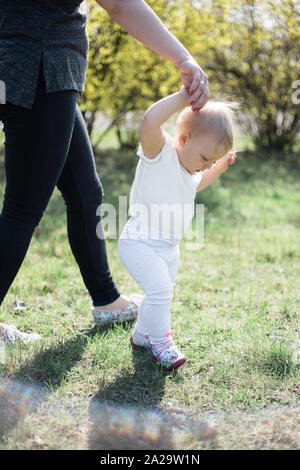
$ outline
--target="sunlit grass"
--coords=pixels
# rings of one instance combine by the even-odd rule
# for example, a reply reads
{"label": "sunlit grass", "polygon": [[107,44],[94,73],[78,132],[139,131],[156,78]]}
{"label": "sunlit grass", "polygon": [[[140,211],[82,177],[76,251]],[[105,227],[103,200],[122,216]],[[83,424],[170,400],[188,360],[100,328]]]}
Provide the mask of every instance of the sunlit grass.
{"label": "sunlit grass", "polygon": [[[172,310],[175,339],[187,358],[187,363],[175,373],[163,373],[147,351],[132,351],[128,341],[133,327],[130,323],[100,330],[94,327],[89,310],[91,302],[68,244],[66,226],[65,208],[59,193],[55,191],[41,224],[41,232],[33,238],[27,257],[0,310],[0,321],[16,324],[22,330],[39,332],[43,338],[40,344],[9,350],[1,373],[23,380],[32,380],[67,397],[81,397],[88,401],[95,399],[118,405],[156,408],[166,412],[200,413],[217,411],[260,410],[273,404],[295,406],[299,403],[300,364],[299,341],[299,282],[300,268],[299,227],[300,186],[295,165],[282,162],[274,155],[267,156],[243,152],[234,166],[213,185],[197,195],[197,202],[205,204],[205,244],[201,251],[187,251],[183,242],[181,249],[181,263],[175,289]],[[117,204],[119,195],[128,195],[137,159],[134,152],[121,153],[115,150],[97,155],[97,163],[105,191],[105,202]],[[112,272],[119,289],[126,294],[141,291],[122,265],[118,257],[116,240],[107,240],[107,248]],[[16,298],[27,303],[27,311],[16,314],[11,306]],[[3,181],[0,192],[2,198]]]}

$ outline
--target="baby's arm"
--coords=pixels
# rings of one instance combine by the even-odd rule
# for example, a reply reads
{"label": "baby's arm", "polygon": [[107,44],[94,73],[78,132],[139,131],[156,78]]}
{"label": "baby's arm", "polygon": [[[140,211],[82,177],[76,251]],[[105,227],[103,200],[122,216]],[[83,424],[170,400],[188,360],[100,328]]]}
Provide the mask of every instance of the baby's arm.
{"label": "baby's arm", "polygon": [[204,189],[210,185],[220,176],[222,172],[217,169],[216,166],[214,166],[208,170],[205,170],[204,172],[201,180],[197,187],[197,192],[198,192]]}
{"label": "baby's arm", "polygon": [[198,192],[204,189],[213,183],[220,175],[226,171],[227,171],[228,165],[230,165],[234,164],[236,156],[233,152],[230,152],[218,160],[217,161],[209,170],[205,170],[201,180],[197,188],[197,192]]}
{"label": "baby's arm", "polygon": [[161,150],[165,142],[165,138],[161,126],[169,119],[171,115],[180,110],[186,106],[189,106],[189,102],[190,96],[183,86],[181,90],[166,97],[153,104],[145,113],[143,119],[140,132],[140,139],[144,154],[149,158],[154,158]]}

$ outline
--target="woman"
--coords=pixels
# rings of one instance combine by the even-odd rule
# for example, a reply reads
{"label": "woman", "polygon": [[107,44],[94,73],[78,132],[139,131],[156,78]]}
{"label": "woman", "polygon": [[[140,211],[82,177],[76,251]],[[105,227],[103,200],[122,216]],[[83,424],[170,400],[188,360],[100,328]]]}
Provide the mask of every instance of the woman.
{"label": "woman", "polygon": [[[56,185],[61,192],[66,204],[69,242],[87,288],[92,299],[94,316],[100,322],[136,318],[138,306],[132,299],[120,294],[113,281],[107,261],[105,242],[96,236],[96,227],[99,221],[95,211],[102,200],[102,186],[96,171],[93,153],[84,121],[76,101],[78,93],[83,92],[88,60],[88,39],[86,29],[86,15],[79,9],[81,0],[0,0],[0,78],[6,85],[6,103],[0,106],[0,119],[4,124],[6,185],[2,212],[0,216],[0,300],[1,304],[23,261],[29,246],[34,229],[38,225]],[[166,28],[143,0],[97,0],[98,4],[106,10],[113,19],[147,47],[178,66],[183,83],[189,91],[193,111],[202,108],[209,99],[207,76],[184,47]],[[12,343],[18,335],[18,330],[8,332],[4,324],[4,337]]]}

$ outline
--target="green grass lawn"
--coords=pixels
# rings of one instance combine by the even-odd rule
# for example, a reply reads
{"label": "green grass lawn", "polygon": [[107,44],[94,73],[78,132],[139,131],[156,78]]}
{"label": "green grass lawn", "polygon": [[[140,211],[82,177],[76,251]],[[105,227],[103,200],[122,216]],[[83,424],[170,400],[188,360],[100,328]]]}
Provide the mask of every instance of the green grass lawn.
{"label": "green grass lawn", "polygon": [[[0,310],[0,321],[16,324],[21,330],[38,332],[43,336],[40,344],[20,347],[7,351],[5,364],[1,366],[2,375],[10,379],[38,384],[44,391],[43,399],[30,414],[20,411],[10,425],[3,429],[0,448],[101,448],[105,434],[93,412],[95,403],[105,403],[118,409],[138,410],[144,421],[154,426],[147,412],[155,410],[177,419],[183,413],[190,417],[208,417],[215,412],[219,418],[219,426],[209,444],[209,448],[296,448],[300,446],[299,425],[300,370],[299,305],[300,251],[299,240],[300,217],[299,166],[296,158],[281,161],[274,155],[263,155],[245,151],[240,154],[235,165],[209,188],[197,195],[197,203],[205,203],[205,245],[200,251],[189,251],[184,241],[181,246],[181,262],[172,305],[172,326],[176,332],[175,340],[187,358],[187,363],[174,373],[163,372],[147,351],[132,351],[129,340],[133,325],[129,323],[105,329],[95,327],[89,311],[91,302],[68,244],[64,203],[56,190],[41,223],[41,233],[34,236],[26,259]],[[97,167],[103,183],[106,202],[117,204],[119,195],[128,195],[137,161],[134,153],[111,150],[97,154]],[[156,421],[157,439],[144,437],[145,448],[181,448],[201,448],[208,445],[202,434],[180,425],[176,429],[185,435],[181,443],[169,441],[173,428]],[[118,259],[116,240],[107,240],[107,246],[111,269],[117,284],[123,294],[142,292]],[[100,417],[115,438],[114,443],[106,440],[106,445],[118,448],[118,440],[125,439],[124,429],[112,424],[111,412],[109,407]],[[261,418],[256,427],[244,417],[251,413],[255,416],[274,407],[286,410],[280,418]],[[17,299],[25,301],[28,310],[16,314],[11,305]],[[134,436],[138,429],[132,425],[137,415],[127,415],[127,425]],[[222,417],[229,414],[238,418],[225,422]],[[118,423],[126,419],[119,412]],[[72,405],[75,413],[67,411]]]}

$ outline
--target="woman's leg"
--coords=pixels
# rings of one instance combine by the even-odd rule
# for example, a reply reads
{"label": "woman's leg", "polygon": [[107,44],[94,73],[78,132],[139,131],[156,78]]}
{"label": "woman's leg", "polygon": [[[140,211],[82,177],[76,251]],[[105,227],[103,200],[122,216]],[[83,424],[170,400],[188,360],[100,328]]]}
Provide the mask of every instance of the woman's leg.
{"label": "woman's leg", "polygon": [[5,135],[5,159],[6,183],[3,207],[0,217],[0,304],[1,304],[22,263],[29,246],[34,229],[38,224],[45,210],[65,164],[69,149],[75,120],[77,92],[72,90],[46,94],[41,60],[40,75],[35,102],[31,110],[10,104],[0,105],[0,118],[3,122]]}
{"label": "woman's leg", "polygon": [[[101,219],[96,214],[97,210],[101,204],[103,190],[96,170],[93,152],[84,120],[78,105],[77,104],[74,128],[67,159],[57,185],[62,194],[66,204],[67,210],[68,235],[71,248],[74,256],[78,264],[85,284],[92,298],[94,306],[102,306],[113,303],[121,296],[113,281],[108,264],[105,241],[97,236],[96,228]],[[112,308],[118,308],[117,304],[113,304]],[[121,308],[126,307],[127,301]]]}

